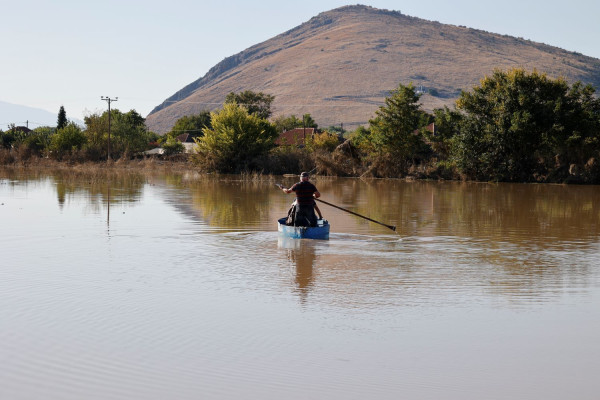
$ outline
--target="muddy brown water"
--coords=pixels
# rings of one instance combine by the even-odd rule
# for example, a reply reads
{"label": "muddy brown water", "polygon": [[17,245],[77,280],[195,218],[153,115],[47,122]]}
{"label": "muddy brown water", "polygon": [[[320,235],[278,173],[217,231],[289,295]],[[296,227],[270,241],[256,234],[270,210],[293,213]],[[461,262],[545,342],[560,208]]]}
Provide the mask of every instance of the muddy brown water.
{"label": "muddy brown water", "polygon": [[[516,399],[597,399],[600,387],[600,186],[535,185],[316,178],[323,199],[398,228],[397,233],[325,205],[319,205],[332,227],[329,241],[293,240],[278,237],[275,220],[285,214],[293,198],[275,189],[272,181],[245,181],[240,177],[205,177],[181,175],[31,173],[0,171],[0,397],[8,399],[368,399]],[[276,181],[289,185],[295,180],[282,177]]]}

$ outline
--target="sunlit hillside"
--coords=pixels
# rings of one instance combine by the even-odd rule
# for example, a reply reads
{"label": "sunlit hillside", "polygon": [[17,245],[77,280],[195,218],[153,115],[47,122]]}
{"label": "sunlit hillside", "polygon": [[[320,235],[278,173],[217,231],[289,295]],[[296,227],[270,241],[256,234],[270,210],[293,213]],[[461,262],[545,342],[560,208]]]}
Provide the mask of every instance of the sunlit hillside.
{"label": "sunlit hillside", "polygon": [[513,37],[406,16],[398,12],[357,5],[343,7],[322,13],[299,26],[223,60],[201,78],[178,91],[153,110],[147,119],[150,129],[162,133],[167,132],[179,117],[220,107],[228,93],[248,90],[261,91],[274,95],[274,116],[310,113],[320,126],[342,125],[349,129],[368,122],[388,92],[400,83],[407,84],[412,83],[423,90],[422,103],[426,110],[453,104],[461,90],[470,90],[483,77],[497,68],[505,69],[518,67],[545,72],[552,78],[563,76],[571,83],[578,80],[600,87],[600,60],[547,45]]}

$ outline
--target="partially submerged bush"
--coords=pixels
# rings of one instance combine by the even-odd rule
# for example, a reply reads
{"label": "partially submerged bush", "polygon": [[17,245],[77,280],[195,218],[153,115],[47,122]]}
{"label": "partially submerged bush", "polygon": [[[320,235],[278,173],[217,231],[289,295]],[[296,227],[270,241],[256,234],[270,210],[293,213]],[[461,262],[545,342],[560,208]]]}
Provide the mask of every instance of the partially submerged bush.
{"label": "partially submerged bush", "polygon": [[266,120],[251,114],[244,108],[235,103],[225,104],[222,110],[211,113],[211,122],[212,128],[203,129],[204,136],[195,139],[198,153],[196,160],[203,169],[222,172],[238,172],[259,168],[256,160],[267,155],[274,146],[274,142],[277,136],[274,126]]}
{"label": "partially submerged bush", "polygon": [[171,155],[183,153],[185,149],[184,145],[173,137],[169,137],[162,146],[164,150],[166,156],[171,156]]}
{"label": "partially submerged bush", "polygon": [[57,131],[52,137],[50,148],[54,158],[61,159],[68,154],[78,152],[84,145],[87,141],[87,137],[80,127],[73,123],[69,123],[65,128],[57,130]]}

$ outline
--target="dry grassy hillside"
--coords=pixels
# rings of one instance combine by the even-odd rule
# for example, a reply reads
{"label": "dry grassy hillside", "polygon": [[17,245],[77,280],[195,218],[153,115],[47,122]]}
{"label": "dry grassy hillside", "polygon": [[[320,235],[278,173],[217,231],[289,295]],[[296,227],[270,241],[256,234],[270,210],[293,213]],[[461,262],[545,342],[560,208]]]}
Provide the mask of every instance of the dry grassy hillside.
{"label": "dry grassy hillside", "polygon": [[546,45],[512,37],[410,17],[393,11],[381,10],[365,6],[345,6],[319,15],[291,30],[225,59],[214,67],[203,77],[182,89],[153,110],[146,119],[151,130],[161,133],[167,132],[180,116],[218,108],[228,93],[249,90],[266,92],[275,96],[273,116],[310,113],[321,127],[343,124],[348,129],[367,123],[390,90],[400,83],[422,86],[428,91],[433,90],[434,95],[427,93],[421,99],[426,110],[453,104],[461,89],[470,90],[484,76],[497,68],[505,69],[518,67],[545,72],[551,77],[565,76],[571,83],[578,80],[600,87],[600,60]]}

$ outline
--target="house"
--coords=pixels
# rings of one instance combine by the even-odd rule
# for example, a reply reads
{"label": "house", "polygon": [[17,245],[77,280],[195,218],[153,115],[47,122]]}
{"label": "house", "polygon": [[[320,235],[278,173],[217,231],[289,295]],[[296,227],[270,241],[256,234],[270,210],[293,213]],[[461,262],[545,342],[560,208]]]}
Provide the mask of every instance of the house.
{"label": "house", "polygon": [[184,153],[192,153],[194,152],[194,148],[196,144],[194,140],[192,135],[188,133],[184,133],[176,137],[176,140],[180,142],[184,145],[185,148]]}
{"label": "house", "polygon": [[11,129],[16,133],[16,132],[20,132],[26,134],[26,135],[34,131],[32,131],[32,130],[27,127],[23,126],[17,126]]}
{"label": "house", "polygon": [[302,148],[305,144],[306,138],[311,137],[315,134],[315,128],[295,128],[281,133],[274,143],[277,145],[294,145]]}

